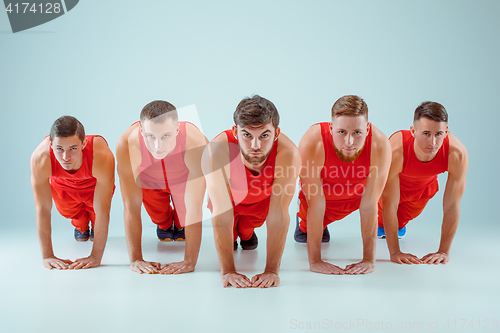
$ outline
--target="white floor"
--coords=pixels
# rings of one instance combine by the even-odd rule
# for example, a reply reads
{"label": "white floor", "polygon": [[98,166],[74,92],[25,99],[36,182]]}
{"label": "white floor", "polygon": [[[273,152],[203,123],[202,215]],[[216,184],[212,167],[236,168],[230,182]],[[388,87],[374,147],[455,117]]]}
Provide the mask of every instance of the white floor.
{"label": "white floor", "polygon": [[[467,221],[460,226],[452,250],[451,261],[446,265],[401,266],[390,262],[385,240],[377,240],[377,268],[374,273],[363,276],[326,276],[308,271],[306,245],[293,242],[294,223],[290,229],[281,268],[281,286],[269,289],[248,289],[222,288],[210,221],[204,221],[203,240],[198,265],[194,273],[172,276],[136,274],[129,269],[125,238],[112,232],[107,245],[102,267],[79,271],[64,271],[48,270],[42,266],[35,230],[4,230],[0,236],[0,284],[0,332],[131,332],[166,331],[185,332],[268,332],[352,330],[356,331],[388,329],[410,331],[459,331],[498,330],[500,285],[499,281],[497,229],[477,230]],[[357,213],[329,227],[333,241],[323,245],[323,257],[343,267],[361,258],[361,241]],[[423,217],[408,226],[408,234],[401,242],[403,249],[422,256],[436,249],[439,238],[439,221],[429,221]],[[157,241],[153,224],[147,220],[144,225],[143,247],[145,259],[164,263],[183,259],[184,243],[161,243]],[[53,225],[53,239],[56,256],[72,259],[88,255],[92,243],[77,243],[72,238],[72,227],[68,222],[55,218]],[[257,231],[260,243],[256,251],[236,252],[237,269],[250,276],[261,272],[265,264],[265,227]],[[112,220],[111,230],[120,228],[120,220]]]}

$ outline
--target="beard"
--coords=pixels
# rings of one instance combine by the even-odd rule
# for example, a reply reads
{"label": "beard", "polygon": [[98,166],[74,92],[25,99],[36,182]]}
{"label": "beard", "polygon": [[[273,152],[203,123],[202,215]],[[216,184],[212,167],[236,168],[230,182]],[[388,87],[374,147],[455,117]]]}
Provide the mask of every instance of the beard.
{"label": "beard", "polygon": [[339,158],[340,159],[345,162],[352,162],[356,160],[362,152],[364,148],[364,146],[358,151],[353,155],[351,156],[344,155],[341,151],[337,149],[337,148],[334,143],[333,146],[336,153]]}
{"label": "beard", "polygon": [[[247,154],[244,152],[238,142],[238,144],[240,149],[240,151],[244,159],[249,163],[253,165],[258,165],[264,162],[267,158],[271,152],[272,148],[266,153],[265,154],[263,150],[249,150]],[[256,157],[250,155],[250,153],[264,153],[260,156]]]}

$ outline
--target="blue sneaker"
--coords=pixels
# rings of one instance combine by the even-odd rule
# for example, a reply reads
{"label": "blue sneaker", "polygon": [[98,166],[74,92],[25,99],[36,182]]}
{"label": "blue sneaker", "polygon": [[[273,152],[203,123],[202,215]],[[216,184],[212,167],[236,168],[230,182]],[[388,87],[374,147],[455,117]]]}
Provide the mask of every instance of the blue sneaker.
{"label": "blue sneaker", "polygon": [[406,232],[406,226],[404,227],[403,228],[398,230],[398,238],[401,238],[405,236]]}
{"label": "blue sneaker", "polygon": [[[307,243],[307,233],[302,232],[302,231],[299,226],[300,222],[298,216],[296,216],[296,227],[294,235],[294,239],[296,242],[303,243]],[[330,235],[327,227],[325,227],[322,237],[322,242],[325,243],[330,241]]]}
{"label": "blue sneaker", "polygon": [[185,241],[185,229],[183,228],[177,228],[175,225],[173,226],[174,230],[173,237],[174,241]]}
{"label": "blue sneaker", "polygon": [[[378,226],[377,237],[380,239],[386,238],[385,233],[385,231],[383,227]],[[401,238],[405,236],[406,232],[406,226],[401,229],[398,230],[398,238]]]}
{"label": "blue sneaker", "polygon": [[381,239],[385,238],[385,231],[383,227],[378,226],[377,237],[377,238]]}
{"label": "blue sneaker", "polygon": [[83,242],[88,240],[89,238],[90,233],[89,230],[83,231],[85,232],[80,232],[79,230],[75,228],[74,233],[74,237],[76,241]]}
{"label": "blue sneaker", "polygon": [[258,239],[255,233],[254,231],[250,239],[246,240],[242,240],[240,237],[240,246],[241,246],[243,250],[253,250],[257,248],[258,246]]}
{"label": "blue sneaker", "polygon": [[156,230],[158,239],[161,241],[173,241],[174,239],[174,231],[172,227],[171,227],[167,229],[161,229],[158,225]]}
{"label": "blue sneaker", "polygon": [[94,232],[93,227],[90,231],[90,241],[94,241]]}

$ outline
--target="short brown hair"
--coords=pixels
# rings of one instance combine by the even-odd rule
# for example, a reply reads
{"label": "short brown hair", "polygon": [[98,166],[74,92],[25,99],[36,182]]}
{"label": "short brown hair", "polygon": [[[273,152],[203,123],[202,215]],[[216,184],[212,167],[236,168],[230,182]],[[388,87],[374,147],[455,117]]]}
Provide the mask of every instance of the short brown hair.
{"label": "short brown hair", "polygon": [[424,117],[437,122],[444,122],[448,123],[448,115],[446,109],[440,104],[436,102],[427,101],[422,103],[416,108],[414,116],[414,121],[416,121],[423,117]]}
{"label": "short brown hair", "polygon": [[363,99],[357,96],[353,95],[347,95],[340,98],[336,101],[332,107],[332,118],[338,116],[364,116],[368,121],[368,109],[367,105]]}
{"label": "short brown hair", "polygon": [[[149,103],[142,109],[140,116],[140,120],[142,124],[145,120],[150,120],[156,123],[162,122],[168,119],[173,119],[174,121],[178,121],[178,116],[176,108],[171,103],[164,101],[160,100],[156,100]],[[159,116],[166,115],[163,117]]]}
{"label": "short brown hair", "polygon": [[54,122],[51,128],[49,136],[51,143],[55,137],[63,137],[63,138],[72,136],[77,135],[82,143],[85,139],[85,131],[83,125],[74,117],[65,115],[59,118]]}
{"label": "short brown hair", "polygon": [[242,127],[249,126],[257,126],[270,123],[276,128],[279,126],[279,114],[274,104],[270,101],[258,95],[255,95],[250,98],[243,99],[238,105],[233,115],[234,123]]}

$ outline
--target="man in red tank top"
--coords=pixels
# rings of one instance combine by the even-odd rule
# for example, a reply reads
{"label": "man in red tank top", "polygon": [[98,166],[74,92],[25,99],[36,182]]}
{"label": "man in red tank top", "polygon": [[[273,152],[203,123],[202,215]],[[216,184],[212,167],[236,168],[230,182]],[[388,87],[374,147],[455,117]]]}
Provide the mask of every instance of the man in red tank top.
{"label": "man in red tank top", "polygon": [[[50,269],[76,269],[96,267],[100,265],[107,240],[111,200],[114,190],[114,157],[105,140],[100,136],[85,135],[84,127],[76,118],[69,116],[63,116],[56,120],[52,126],[50,133],[35,150],[31,158],[31,181],[34,193],[37,227],[44,266]],[[94,240],[92,251],[89,257],[76,259],[73,263],[70,259],[59,259],[54,254],[51,239],[51,217],[52,199],[60,215],[70,219],[75,229],[75,239],[79,241]],[[93,228],[89,232],[89,222]]]}
{"label": "man in red tank top", "polygon": [[[300,156],[296,147],[290,139],[280,132],[278,111],[272,102],[257,95],[250,98],[245,98],[239,103],[233,116],[235,124],[232,129],[223,132],[213,139],[208,148],[206,158],[203,162],[208,191],[210,199],[209,207],[212,212],[215,242],[222,274],[222,283],[224,287],[231,285],[237,288],[257,287],[264,288],[280,285],[279,269],[289,223],[288,208],[295,191],[295,186],[300,168]],[[236,238],[240,237],[240,244],[244,250],[256,249],[258,242],[254,229],[263,225],[267,221],[267,258],[265,271],[251,279],[235,271],[233,252],[238,246]]]}
{"label": "man in red tank top", "polygon": [[[401,264],[415,264],[426,263],[430,264],[447,263],[449,259],[449,251],[458,225],[460,210],[460,202],[465,189],[466,175],[468,164],[468,155],[464,146],[455,136],[448,132],[448,115],[445,109],[441,104],[433,102],[423,102],[415,111],[414,122],[409,131],[399,131],[393,134],[389,139],[392,149],[392,161],[387,183],[384,190],[379,207],[379,238],[386,237],[391,261]],[[448,177],[443,202],[443,218],[441,240],[438,251],[419,258],[409,253],[402,253],[399,246],[398,235],[404,235],[407,223],[418,216],[423,210],[428,202],[438,191],[437,175],[448,170]]]}
{"label": "man in red tank top", "polygon": [[[125,230],[132,272],[143,273],[180,274],[194,271],[197,262],[201,240],[202,224],[202,206],[205,190],[205,180],[201,171],[201,156],[208,141],[197,127],[188,122],[179,122],[176,107],[165,101],[153,101],[144,107],[140,116],[140,121],[133,124],[118,140],[116,149],[117,166],[124,205],[124,214]],[[162,267],[160,263],[143,260],[141,240],[142,232],[141,209],[142,203],[153,222],[157,225],[157,237],[163,241],[186,241],[184,261],[167,264]]]}
{"label": "man in red tank top", "polygon": [[[299,195],[300,204],[294,238],[299,242],[307,242],[310,271],[327,274],[366,274],[374,271],[377,215],[377,204],[385,184],[390,166],[390,147],[387,139],[381,131],[368,122],[368,109],[366,104],[359,96],[347,95],[337,100],[332,108],[332,122],[312,125],[299,142],[299,149],[302,159],[302,168],[300,176],[301,188]],[[344,269],[321,260],[321,240],[329,241],[324,231],[327,225],[341,219],[358,209],[360,213],[363,248],[363,261],[349,265]]]}

